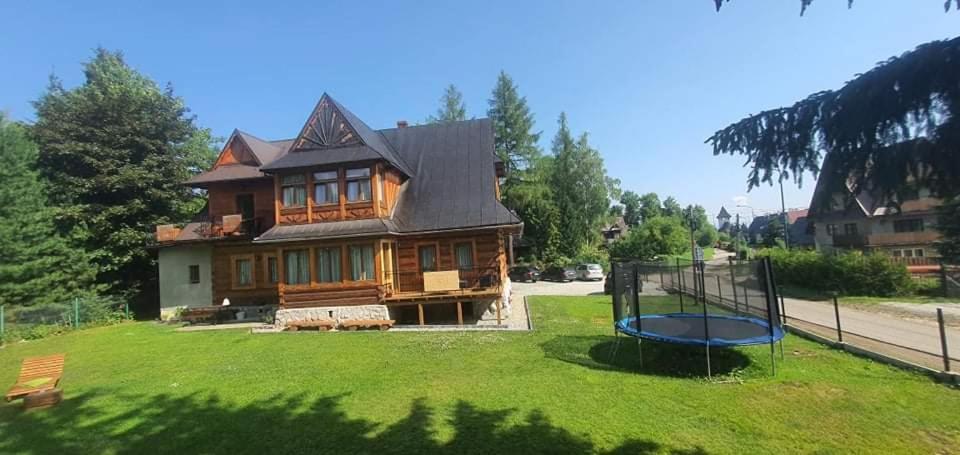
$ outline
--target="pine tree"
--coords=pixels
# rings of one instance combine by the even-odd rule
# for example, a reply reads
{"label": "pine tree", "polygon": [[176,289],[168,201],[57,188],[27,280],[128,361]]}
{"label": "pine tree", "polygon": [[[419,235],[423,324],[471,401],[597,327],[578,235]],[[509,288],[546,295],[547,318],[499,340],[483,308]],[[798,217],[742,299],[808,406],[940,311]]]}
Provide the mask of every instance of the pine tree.
{"label": "pine tree", "polygon": [[182,100],[174,95],[170,86],[163,91],[151,80],[128,66],[120,53],[98,49],[93,59],[84,65],[85,83],[67,91],[54,77],[47,92],[36,102],[37,120],[30,133],[39,147],[38,170],[49,182],[53,202],[58,205],[61,233],[82,225],[87,231],[84,247],[95,256],[100,269],[99,282],[123,285],[116,290],[136,290],[142,282],[156,278],[154,264],[146,248],[146,240],[157,224],[185,220],[197,206],[191,202],[196,196],[181,184],[201,165],[204,140],[197,141],[198,130]]}
{"label": "pine tree", "polygon": [[586,133],[582,134],[578,140],[574,139],[567,123],[566,115],[562,112],[558,120],[559,128],[553,142],[553,167],[550,180],[555,202],[560,216],[561,253],[570,257],[576,256],[596,241],[599,235],[598,228],[608,211],[610,203],[609,198],[616,182],[608,178],[599,152],[590,146]]}
{"label": "pine tree", "polygon": [[506,179],[502,187],[503,200],[507,206],[513,208],[511,194],[514,187],[524,181],[523,172],[531,166],[542,153],[537,144],[541,134],[534,131],[534,119],[525,99],[518,94],[518,88],[509,75],[501,71],[489,102],[488,115],[494,124],[495,134],[494,144],[496,154],[505,165]]}
{"label": "pine tree", "polygon": [[438,109],[435,116],[429,116],[426,123],[447,123],[466,120],[466,106],[464,102],[462,93],[451,83],[446,89],[440,100],[441,105]]}
{"label": "pine tree", "polygon": [[4,163],[0,168],[0,227],[0,305],[39,305],[68,301],[73,297],[86,294],[94,290],[92,285],[97,272],[82,249],[73,248],[69,239],[58,233],[54,223],[55,211],[48,206],[46,186],[34,168],[37,157],[37,147],[28,139],[23,126],[8,121],[0,113],[0,162]]}

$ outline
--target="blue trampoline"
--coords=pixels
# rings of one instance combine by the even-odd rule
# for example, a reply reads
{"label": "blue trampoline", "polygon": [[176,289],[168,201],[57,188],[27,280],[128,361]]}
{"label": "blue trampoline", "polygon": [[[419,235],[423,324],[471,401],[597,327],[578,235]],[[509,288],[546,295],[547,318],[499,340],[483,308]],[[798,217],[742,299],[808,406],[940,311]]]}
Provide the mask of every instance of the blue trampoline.
{"label": "blue trampoline", "polygon": [[[612,262],[614,333],[636,338],[638,343],[642,340],[705,347],[707,376],[711,375],[710,360],[710,349],[769,344],[772,366],[775,373],[774,345],[783,339],[785,334],[772,265],[768,258],[756,262],[723,266],[708,266],[701,261],[689,263],[685,266],[678,260],[676,266],[664,263]],[[660,290],[678,296],[679,312],[673,311],[669,304],[657,299],[642,299],[644,283],[652,284]],[[715,293],[708,296],[706,279],[709,274],[711,284],[716,282]],[[643,352],[641,343],[639,348],[641,367]],[[724,286],[728,289],[727,297],[722,296]],[[689,303],[684,311],[685,295]]]}
{"label": "blue trampoline", "polygon": [[660,314],[642,315],[638,324],[636,317],[628,317],[617,321],[617,330],[626,335],[662,342],[688,345],[718,347],[728,347],[767,344],[781,340],[785,336],[780,326],[775,325],[772,331],[769,322],[754,317],[711,314],[706,315],[691,313]]}

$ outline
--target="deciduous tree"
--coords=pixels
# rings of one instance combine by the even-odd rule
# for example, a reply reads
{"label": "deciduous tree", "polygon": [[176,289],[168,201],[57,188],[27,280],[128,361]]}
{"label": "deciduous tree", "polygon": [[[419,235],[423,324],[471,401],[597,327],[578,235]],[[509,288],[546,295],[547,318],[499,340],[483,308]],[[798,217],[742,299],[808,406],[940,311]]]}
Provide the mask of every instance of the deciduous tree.
{"label": "deciduous tree", "polygon": [[623,206],[623,212],[624,222],[629,226],[635,226],[640,224],[642,218],[641,197],[634,192],[628,190],[623,193],[620,199],[620,202]]}

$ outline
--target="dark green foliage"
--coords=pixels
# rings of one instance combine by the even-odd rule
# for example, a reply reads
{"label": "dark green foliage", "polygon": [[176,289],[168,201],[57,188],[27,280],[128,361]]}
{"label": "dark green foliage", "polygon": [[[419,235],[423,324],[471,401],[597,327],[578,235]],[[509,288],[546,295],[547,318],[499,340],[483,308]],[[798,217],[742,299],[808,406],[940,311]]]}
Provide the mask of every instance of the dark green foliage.
{"label": "dark green foliage", "polygon": [[466,120],[466,107],[464,102],[462,93],[451,83],[446,89],[440,100],[441,105],[434,116],[427,117],[426,123],[446,123]]}
{"label": "dark green foliage", "polygon": [[953,263],[960,263],[960,195],[953,195],[945,199],[943,203],[938,209],[938,219],[936,229],[942,234],[943,238],[936,244],[939,254],[947,261]]}
{"label": "dark green foliage", "polygon": [[662,215],[664,211],[661,205],[658,195],[652,192],[651,193],[647,193],[640,197],[640,216],[643,221],[652,219]]}
{"label": "dark green foliage", "polygon": [[657,256],[679,254],[689,250],[690,240],[688,230],[677,217],[657,217],[645,222],[629,231],[626,237],[610,246],[610,256],[614,258],[625,258],[651,260]]}
{"label": "dark green foliage", "polygon": [[793,285],[821,292],[837,292],[843,295],[870,296],[885,297],[908,294],[915,288],[905,266],[891,262],[884,254],[863,254],[859,252],[847,252],[834,255],[823,254],[808,250],[787,250],[780,247],[758,251],[757,256],[770,256],[780,284]]}
{"label": "dark green foliage", "polygon": [[608,212],[613,183],[607,176],[600,153],[589,145],[586,134],[582,134],[578,141],[574,139],[568,126],[565,114],[561,113],[558,121],[559,129],[553,141],[553,159],[549,182],[560,217],[560,252],[566,256],[573,257],[598,240],[598,227]]}
{"label": "dark green foliage", "polygon": [[670,196],[663,201],[663,208],[661,212],[662,216],[674,217],[682,215],[682,209],[680,205],[674,197]]}
{"label": "dark green foliage", "polygon": [[647,218],[643,216],[643,211],[641,208],[641,197],[634,192],[628,190],[623,193],[620,199],[620,202],[623,206],[623,212],[624,222],[631,227],[640,224],[641,219],[646,220]]}
{"label": "dark green foliage", "polygon": [[519,95],[517,86],[506,72],[501,71],[491,97],[487,114],[494,124],[495,134],[494,144],[496,154],[505,165],[506,177],[501,188],[504,204],[512,208],[511,199],[513,189],[525,181],[525,174],[542,154],[537,144],[540,136],[540,132],[534,132],[534,118],[527,105],[526,98]]}
{"label": "dark green foliage", "polygon": [[705,248],[714,246],[717,243],[719,236],[718,232],[714,226],[710,224],[704,224],[696,233],[696,241],[697,245]]}
{"label": "dark green foliage", "polygon": [[96,290],[93,284],[97,270],[86,253],[72,244],[79,239],[79,232],[68,230],[62,236],[55,227],[55,211],[48,207],[48,189],[35,170],[37,155],[36,146],[28,139],[24,126],[8,122],[0,113],[0,183],[0,275],[0,305],[27,306],[40,306],[67,301],[77,296],[90,294]]}
{"label": "dark green foliage", "polygon": [[772,217],[764,230],[762,241],[764,246],[773,247],[784,244],[784,225],[779,217]]}
{"label": "dark green foliage", "polygon": [[855,191],[868,188],[891,197],[907,189],[904,184],[910,176],[916,177],[919,184],[931,188],[935,194],[947,195],[960,186],[960,91],[960,37],[949,40],[927,43],[899,57],[892,58],[848,82],[840,89],[816,93],[792,106],[765,111],[748,117],[717,132],[707,140],[715,154],[745,155],[751,169],[748,181],[750,187],[792,175],[799,184],[805,171],[819,172],[821,158],[827,157],[821,177],[828,179],[830,188],[817,195],[827,207],[831,195],[843,191],[843,186],[850,176]]}
{"label": "dark green foliage", "polygon": [[84,248],[93,254],[100,269],[98,281],[115,286],[118,291],[135,291],[142,282],[154,278],[156,273],[152,258],[145,248],[146,240],[157,224],[181,221],[192,215],[200,204],[194,201],[197,196],[180,183],[209,162],[212,142],[208,131],[197,129],[182,100],[174,95],[171,88],[161,89],[151,80],[128,66],[120,53],[98,49],[93,59],[85,64],[85,83],[69,91],[53,78],[47,92],[36,102],[37,120],[30,133],[39,147],[38,169],[50,183],[52,200],[59,208],[59,226],[64,233],[76,228],[85,231]]}

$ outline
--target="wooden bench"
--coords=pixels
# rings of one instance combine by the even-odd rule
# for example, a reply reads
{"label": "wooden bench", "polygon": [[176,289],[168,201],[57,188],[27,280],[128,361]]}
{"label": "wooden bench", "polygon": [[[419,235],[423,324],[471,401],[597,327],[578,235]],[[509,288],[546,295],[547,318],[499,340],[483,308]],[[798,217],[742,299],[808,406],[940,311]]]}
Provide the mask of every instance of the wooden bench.
{"label": "wooden bench", "polygon": [[28,358],[23,360],[19,377],[14,385],[5,396],[6,402],[31,395],[55,390],[63,374],[65,354],[57,354],[52,356]]}
{"label": "wooden bench", "polygon": [[289,331],[298,331],[302,329],[313,328],[317,329],[319,331],[328,331],[333,329],[336,325],[335,321],[329,320],[314,320],[312,321],[295,321],[287,324],[285,328]]}
{"label": "wooden bench", "polygon": [[387,320],[371,319],[369,320],[349,320],[341,322],[341,327],[346,330],[355,331],[361,328],[376,328],[382,331],[392,328],[395,322],[394,320]]}

